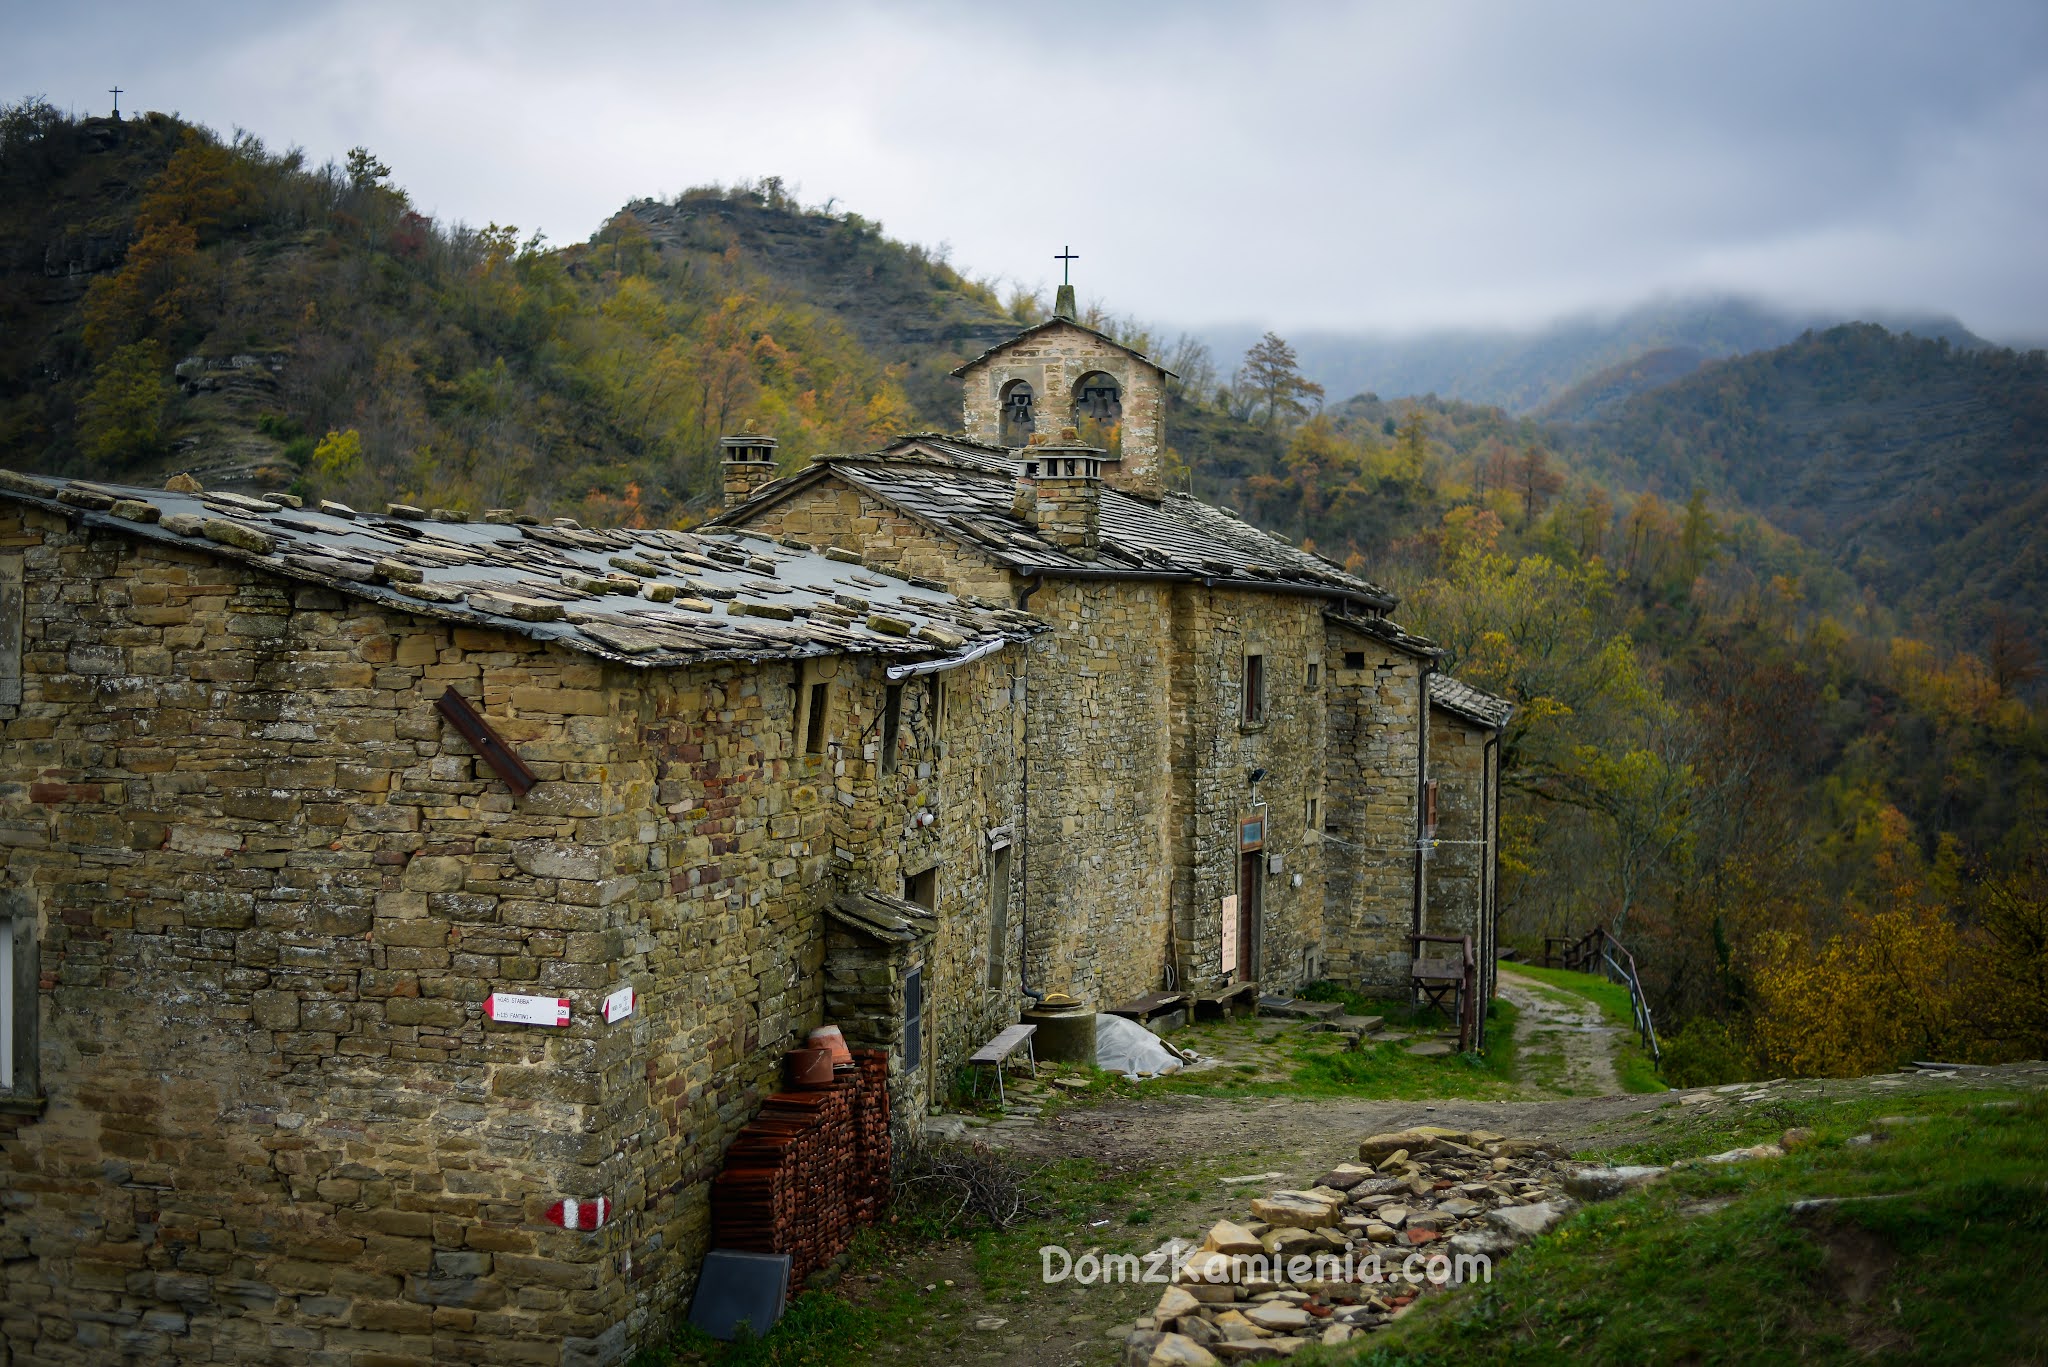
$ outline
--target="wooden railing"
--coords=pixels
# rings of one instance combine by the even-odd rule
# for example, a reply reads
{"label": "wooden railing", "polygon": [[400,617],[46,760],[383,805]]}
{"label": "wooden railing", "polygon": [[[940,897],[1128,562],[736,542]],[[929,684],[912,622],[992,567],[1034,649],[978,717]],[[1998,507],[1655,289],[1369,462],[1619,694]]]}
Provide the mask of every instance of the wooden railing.
{"label": "wooden railing", "polygon": [[1628,987],[1635,1027],[1644,1045],[1654,1061],[1661,1062],[1661,1052],[1651,1012],[1633,956],[1620,941],[1600,925],[1575,940],[1564,937],[1550,937],[1545,940],[1543,966],[1599,974]]}

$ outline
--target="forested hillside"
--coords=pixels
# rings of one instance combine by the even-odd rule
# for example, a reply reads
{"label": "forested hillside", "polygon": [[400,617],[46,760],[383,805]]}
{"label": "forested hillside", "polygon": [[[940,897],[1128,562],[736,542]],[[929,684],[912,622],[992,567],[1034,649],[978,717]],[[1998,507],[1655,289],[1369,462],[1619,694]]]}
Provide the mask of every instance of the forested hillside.
{"label": "forested hillside", "polygon": [[2048,505],[2048,355],[1993,349],[1965,350],[1857,324],[1806,336],[1786,347],[1725,361],[1593,412],[1585,426],[1560,437],[1587,472],[1612,483],[1682,498],[1696,486],[1718,501],[1754,509],[1823,553],[1879,597],[1941,636],[1956,619],[1983,622],[2000,611],[2019,615],[2037,640],[2048,622]]}
{"label": "forested hillside", "polygon": [[[603,224],[588,242],[553,250],[509,225],[448,228],[419,215],[371,153],[358,150],[344,166],[310,167],[245,135],[230,144],[166,116],[72,121],[33,100],[0,113],[0,444],[16,464],[145,480],[184,467],[212,480],[459,507],[543,507],[602,519],[672,519],[715,483],[716,437],[749,422],[778,436],[789,461],[945,420],[945,342],[969,352],[1013,325],[990,293],[854,215],[804,214],[773,186],[692,193]],[[870,318],[853,301],[867,288],[881,303]]]}

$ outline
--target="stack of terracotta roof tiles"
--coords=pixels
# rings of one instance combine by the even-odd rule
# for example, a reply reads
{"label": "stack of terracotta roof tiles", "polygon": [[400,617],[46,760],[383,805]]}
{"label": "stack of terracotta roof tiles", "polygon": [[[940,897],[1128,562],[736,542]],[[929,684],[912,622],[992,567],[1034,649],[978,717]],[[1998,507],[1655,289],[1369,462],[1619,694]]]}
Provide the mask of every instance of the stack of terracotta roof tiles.
{"label": "stack of terracotta roof tiles", "polygon": [[797,1284],[842,1252],[858,1225],[873,1222],[887,1202],[891,1161],[888,1125],[887,1055],[880,1051],[859,1051],[855,1069],[839,1069],[839,1079],[827,1085],[776,1093],[736,1138],[726,1153],[726,1166],[712,1184],[713,1243],[720,1248],[791,1255],[791,1280]]}

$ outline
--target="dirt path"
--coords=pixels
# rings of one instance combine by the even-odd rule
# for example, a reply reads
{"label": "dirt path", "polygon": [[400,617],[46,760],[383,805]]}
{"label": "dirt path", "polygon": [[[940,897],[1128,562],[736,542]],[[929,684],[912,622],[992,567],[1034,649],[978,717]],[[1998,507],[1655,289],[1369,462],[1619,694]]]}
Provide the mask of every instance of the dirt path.
{"label": "dirt path", "polygon": [[1578,1096],[1607,1096],[1621,1091],[1613,1060],[1616,1027],[1607,1024],[1598,1005],[1586,999],[1551,987],[1502,967],[1499,973],[1500,993],[1520,1011],[1516,1032],[1519,1045],[1518,1061],[1532,1090]]}

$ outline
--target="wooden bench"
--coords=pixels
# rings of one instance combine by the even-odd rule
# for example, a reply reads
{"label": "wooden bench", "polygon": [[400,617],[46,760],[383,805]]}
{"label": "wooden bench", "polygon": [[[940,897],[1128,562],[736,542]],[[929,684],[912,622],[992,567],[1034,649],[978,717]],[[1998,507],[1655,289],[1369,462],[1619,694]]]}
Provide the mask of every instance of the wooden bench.
{"label": "wooden bench", "polygon": [[1254,981],[1245,981],[1194,994],[1192,1001],[1194,1019],[1225,1018],[1231,1015],[1256,1014],[1259,985]]}
{"label": "wooden bench", "polygon": [[998,1085],[999,1099],[1006,1104],[1003,1077],[1003,1067],[1008,1058],[1020,1044],[1025,1045],[1033,1077],[1036,1077],[1034,1037],[1037,1025],[1020,1023],[1008,1027],[974,1053],[969,1060],[970,1065],[988,1065],[993,1067]]}
{"label": "wooden bench", "polygon": [[1110,1007],[1107,1013],[1150,1026],[1154,1019],[1167,1016],[1179,1016],[1188,1000],[1187,994],[1175,992],[1155,992],[1146,994],[1125,1003]]}

